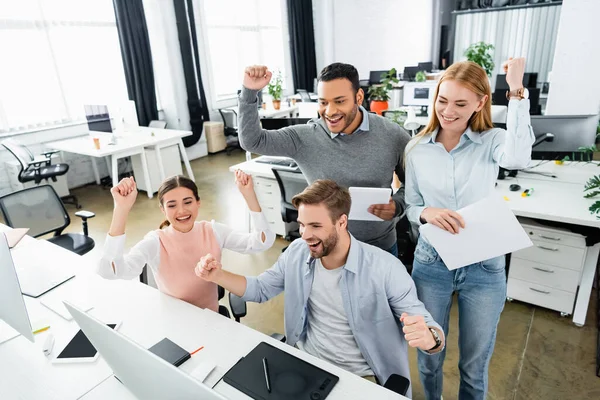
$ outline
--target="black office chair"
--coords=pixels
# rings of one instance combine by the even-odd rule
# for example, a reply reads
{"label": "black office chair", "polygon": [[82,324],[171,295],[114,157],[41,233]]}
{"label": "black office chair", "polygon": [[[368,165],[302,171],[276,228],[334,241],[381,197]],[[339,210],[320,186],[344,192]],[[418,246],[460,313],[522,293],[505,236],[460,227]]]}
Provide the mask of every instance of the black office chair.
{"label": "black office chair", "polygon": [[[298,212],[291,202],[293,197],[304,190],[309,185],[301,171],[292,171],[275,167],[273,167],[272,170],[278,184],[281,195],[281,199],[280,204],[282,220],[286,223],[293,223],[297,222]],[[292,241],[301,237],[298,229],[288,232],[285,239],[289,241]]]}
{"label": "black office chair", "polygon": [[[219,314],[220,314],[228,318],[232,318],[231,317],[230,313],[226,306],[222,305],[219,305],[218,310]],[[225,289],[221,286],[217,286],[218,294],[218,298],[219,302],[224,296],[225,294]]]}
{"label": "black office chair", "polygon": [[[18,161],[21,167],[18,177],[19,182],[24,183],[33,181],[37,186],[43,181],[48,182],[48,178],[57,183],[57,177],[64,175],[69,171],[69,164],[62,163],[52,164],[51,156],[59,151],[52,151],[42,152],[42,158],[36,159],[32,152],[26,146],[11,138],[2,141],[1,143]],[[75,205],[77,209],[81,209],[81,206],[74,195],[63,196],[62,202]]]}
{"label": "black office chair", "polygon": [[51,233],[55,235],[47,240],[79,255],[85,254],[94,248],[95,242],[88,234],[87,220],[94,217],[94,213],[81,210],[74,214],[82,219],[83,234],[73,233],[61,233],[72,222],[64,205],[52,186],[48,185],[40,185],[14,192],[0,197],[0,211],[7,225],[14,228],[29,228],[28,234],[36,238]]}
{"label": "black office chair", "polygon": [[225,150],[228,156],[233,150],[238,149],[244,151],[241,146],[239,142],[238,132],[237,125],[237,114],[233,109],[219,109],[224,125],[224,133],[226,140],[226,146]]}

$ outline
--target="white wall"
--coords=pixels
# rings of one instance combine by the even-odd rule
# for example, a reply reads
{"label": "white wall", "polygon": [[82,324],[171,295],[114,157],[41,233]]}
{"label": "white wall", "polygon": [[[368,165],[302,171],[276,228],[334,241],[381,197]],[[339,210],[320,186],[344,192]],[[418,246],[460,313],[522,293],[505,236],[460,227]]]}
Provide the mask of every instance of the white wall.
{"label": "white wall", "polygon": [[358,69],[361,79],[368,79],[370,70],[383,70],[395,67],[401,72],[405,66],[417,65],[419,62],[432,61],[433,25],[433,0],[354,0],[322,0],[313,2],[317,66],[318,71],[332,62],[343,62],[352,64]]}
{"label": "white wall", "polygon": [[600,77],[598,73],[600,66],[600,52],[598,20],[600,13],[600,0],[564,0],[562,7],[550,84],[550,89],[545,114],[550,115],[573,115],[596,114],[600,111]]}

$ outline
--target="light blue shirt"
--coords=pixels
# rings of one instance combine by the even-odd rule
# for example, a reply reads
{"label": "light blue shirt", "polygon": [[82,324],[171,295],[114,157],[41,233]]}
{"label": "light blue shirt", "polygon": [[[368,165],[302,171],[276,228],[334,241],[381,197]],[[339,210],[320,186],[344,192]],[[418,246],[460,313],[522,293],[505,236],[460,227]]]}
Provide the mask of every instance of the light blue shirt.
{"label": "light blue shirt", "polygon": [[[402,263],[394,256],[378,248],[359,241],[352,237],[348,257],[339,282],[343,305],[352,332],[363,356],[381,383],[385,383],[391,374],[396,373],[410,379],[407,346],[399,319],[404,311],[410,315],[423,315],[427,325],[441,329],[418,298],[415,286]],[[285,325],[286,343],[293,346],[301,339],[305,339],[308,323],[307,303],[312,288],[315,266],[315,260],[310,255],[306,241],[297,238],[279,258],[275,265],[257,277],[246,277],[247,285],[243,300],[257,302],[264,302],[285,291],[284,321]]]}
{"label": "light blue shirt", "polygon": [[[367,113],[368,113],[364,107],[360,106],[359,107],[359,111],[361,112],[362,116],[362,121],[358,128],[351,134],[369,131],[369,119]],[[333,139],[339,135],[344,136],[348,135],[344,133],[335,133],[329,132],[330,135],[332,139]]]}
{"label": "light blue shirt", "polygon": [[529,107],[529,100],[510,100],[507,117],[507,130],[496,128],[480,133],[473,132],[469,127],[462,135],[457,146],[449,152],[444,148],[443,144],[436,142],[437,130],[422,137],[414,137],[405,148],[406,162],[405,196],[409,221],[416,227],[421,225],[420,218],[422,211],[427,207],[445,208],[453,210],[457,210],[474,203],[490,195],[494,189],[500,166],[507,169],[521,169],[527,166],[531,158],[532,144],[536,140],[530,124]]}

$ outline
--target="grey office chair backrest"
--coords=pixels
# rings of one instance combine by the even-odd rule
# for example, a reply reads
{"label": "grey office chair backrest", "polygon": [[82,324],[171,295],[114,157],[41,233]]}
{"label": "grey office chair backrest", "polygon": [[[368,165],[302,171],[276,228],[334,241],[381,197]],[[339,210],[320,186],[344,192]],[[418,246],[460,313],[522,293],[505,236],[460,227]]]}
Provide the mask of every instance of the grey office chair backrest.
{"label": "grey office chair backrest", "polygon": [[298,89],[297,92],[300,96],[302,100],[302,102],[311,102],[311,100],[310,96],[307,91],[308,90],[302,89]]}
{"label": "grey office chair backrest", "polygon": [[34,156],[28,148],[14,139],[10,138],[11,139],[5,139],[0,143],[19,161],[24,171],[29,167],[29,163],[34,160]]}
{"label": "grey office chair backrest", "polygon": [[288,204],[291,205],[292,198],[297,194],[302,192],[309,185],[301,171],[293,171],[275,168],[272,169],[279,186],[283,201]]}
{"label": "grey office chair backrest", "polygon": [[151,120],[148,126],[154,128],[166,129],[167,122],[166,121],[156,120]]}
{"label": "grey office chair backrest", "polygon": [[228,109],[219,109],[219,111],[222,117],[224,124],[225,128],[236,128],[237,126],[237,114],[234,110]]}
{"label": "grey office chair backrest", "polygon": [[11,193],[0,198],[0,210],[7,225],[14,228],[30,228],[28,234],[34,237],[38,237],[53,232],[60,234],[64,228],[70,224],[70,218],[61,200],[54,190],[51,185],[40,185]]}

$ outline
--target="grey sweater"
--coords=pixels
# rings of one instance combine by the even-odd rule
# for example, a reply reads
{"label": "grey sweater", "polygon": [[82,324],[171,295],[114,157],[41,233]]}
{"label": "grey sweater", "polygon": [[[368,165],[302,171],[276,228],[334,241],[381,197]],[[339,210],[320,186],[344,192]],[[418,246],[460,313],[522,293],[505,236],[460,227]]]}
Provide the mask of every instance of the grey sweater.
{"label": "grey sweater", "polygon": [[[369,130],[356,132],[350,135],[337,135],[334,139],[322,119],[313,120],[305,125],[298,125],[275,130],[263,130],[260,125],[257,104],[257,91],[243,88],[239,100],[239,137],[241,145],[245,150],[264,155],[279,156],[294,158],[310,184],[319,179],[331,179],[344,186],[391,188],[394,170],[401,181],[404,181],[403,154],[410,136],[403,128],[388,119],[368,113]],[[388,251],[396,241],[395,225],[397,218],[387,221],[349,221],[349,231],[359,240]],[[402,186],[393,196],[396,206],[396,217],[405,212],[404,190]]]}

